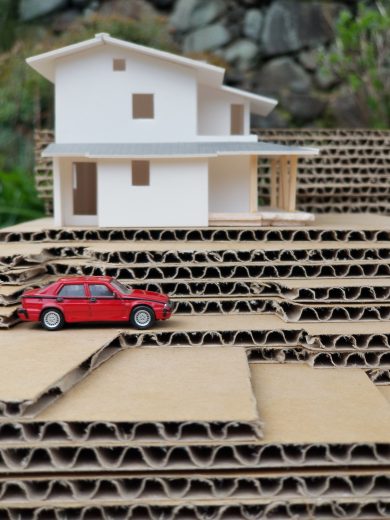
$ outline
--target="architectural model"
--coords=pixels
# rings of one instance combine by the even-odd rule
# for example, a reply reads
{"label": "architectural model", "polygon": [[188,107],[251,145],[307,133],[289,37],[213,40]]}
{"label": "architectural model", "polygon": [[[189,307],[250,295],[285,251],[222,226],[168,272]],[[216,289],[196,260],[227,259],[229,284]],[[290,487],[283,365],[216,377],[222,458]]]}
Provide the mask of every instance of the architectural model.
{"label": "architectural model", "polygon": [[[276,100],[223,85],[224,69],[207,63],[123,41],[102,33],[89,40],[29,58],[27,63],[55,85],[55,142],[44,150],[43,155],[53,158],[54,223],[58,226],[131,227],[191,227],[237,223],[252,225],[312,221],[313,215],[297,211],[295,207],[297,166],[298,158],[318,154],[316,149],[259,142],[256,135],[250,135],[250,113],[266,117],[277,104]],[[258,206],[258,157],[271,160],[271,208]]]}

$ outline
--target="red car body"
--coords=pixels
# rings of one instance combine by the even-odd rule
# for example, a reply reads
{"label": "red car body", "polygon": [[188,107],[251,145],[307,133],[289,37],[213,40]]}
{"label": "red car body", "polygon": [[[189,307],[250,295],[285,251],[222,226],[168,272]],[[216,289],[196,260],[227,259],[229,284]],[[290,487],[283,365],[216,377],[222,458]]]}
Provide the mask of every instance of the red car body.
{"label": "red car body", "polygon": [[49,330],[56,330],[62,327],[64,323],[87,322],[130,322],[135,328],[146,329],[153,325],[155,320],[166,320],[172,315],[172,306],[168,297],[160,293],[129,288],[111,277],[105,276],[83,276],[62,278],[45,287],[27,291],[22,296],[22,307],[18,309],[18,317],[24,321],[41,322],[44,327]]}

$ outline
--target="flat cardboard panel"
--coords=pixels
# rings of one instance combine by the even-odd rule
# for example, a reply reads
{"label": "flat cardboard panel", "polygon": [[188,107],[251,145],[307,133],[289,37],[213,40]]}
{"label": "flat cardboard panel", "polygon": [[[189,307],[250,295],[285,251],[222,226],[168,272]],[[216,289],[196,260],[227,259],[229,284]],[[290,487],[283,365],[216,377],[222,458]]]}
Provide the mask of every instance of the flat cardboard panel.
{"label": "flat cardboard panel", "polygon": [[35,399],[50,386],[56,384],[70,371],[74,369],[116,335],[113,330],[95,329],[70,329],[51,333],[29,324],[28,326],[22,325],[15,329],[9,331],[1,332],[0,365],[0,400],[11,402],[29,401]]}
{"label": "flat cardboard panel", "polygon": [[389,403],[390,406],[390,385],[380,385],[379,384],[378,389],[381,393],[386,399]]}
{"label": "flat cardboard panel", "polygon": [[335,369],[331,370],[321,369],[314,370],[307,366],[285,365],[268,365],[256,364],[250,366],[255,394],[265,423],[264,442],[300,443],[311,442],[341,443],[368,442],[390,442],[390,405],[375,386],[360,369]]}
{"label": "flat cardboard panel", "polygon": [[174,422],[189,421],[258,421],[259,417],[251,385],[247,361],[244,351],[240,349],[224,348],[206,349],[196,348],[162,348],[150,350],[132,349],[120,352],[91,374],[64,397],[38,416],[36,420],[49,421],[57,420],[74,421],[112,420],[117,421],[169,421]]}

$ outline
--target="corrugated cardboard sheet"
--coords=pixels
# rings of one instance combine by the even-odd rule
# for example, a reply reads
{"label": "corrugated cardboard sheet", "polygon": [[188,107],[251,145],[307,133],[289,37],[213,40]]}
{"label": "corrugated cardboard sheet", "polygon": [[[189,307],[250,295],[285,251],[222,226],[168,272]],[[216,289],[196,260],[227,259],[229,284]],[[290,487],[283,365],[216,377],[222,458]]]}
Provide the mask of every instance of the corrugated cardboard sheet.
{"label": "corrugated cardboard sheet", "polygon": [[[388,296],[390,292],[390,222],[387,218],[327,216],[306,228],[136,230],[52,229],[49,219],[0,231],[0,322],[5,329],[0,335],[0,518],[159,518],[390,518],[389,482],[390,446],[390,329]],[[174,317],[142,333],[122,324],[68,326],[59,333],[44,332],[39,325],[18,323],[15,310],[23,290],[46,283],[61,274],[107,274],[116,276],[129,285],[169,293],[177,308]]]}

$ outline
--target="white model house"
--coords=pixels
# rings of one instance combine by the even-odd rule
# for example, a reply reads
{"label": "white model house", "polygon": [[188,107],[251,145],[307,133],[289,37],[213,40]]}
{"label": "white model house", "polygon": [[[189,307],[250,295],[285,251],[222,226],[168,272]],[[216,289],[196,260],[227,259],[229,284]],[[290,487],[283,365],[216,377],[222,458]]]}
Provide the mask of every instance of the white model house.
{"label": "white model house", "polygon": [[[184,227],[233,222],[254,223],[288,220],[296,221],[310,219],[311,215],[295,212],[297,158],[301,156],[317,154],[317,150],[258,142],[257,137],[250,134],[250,112],[266,117],[276,105],[276,100],[223,86],[224,69],[199,61],[119,40],[102,33],[89,40],[29,58],[27,63],[55,85],[55,142],[43,151],[44,156],[53,158],[54,202],[54,224],[62,226],[137,227]],[[257,190],[257,163],[259,155],[272,158],[272,208],[259,208]]]}

